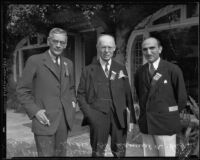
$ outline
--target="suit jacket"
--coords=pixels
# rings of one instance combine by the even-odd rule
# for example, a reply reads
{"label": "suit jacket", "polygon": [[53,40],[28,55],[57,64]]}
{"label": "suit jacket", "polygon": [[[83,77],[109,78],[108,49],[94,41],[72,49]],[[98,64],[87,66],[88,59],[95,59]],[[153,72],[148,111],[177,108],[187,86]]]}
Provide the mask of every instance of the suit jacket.
{"label": "suit jacket", "polygon": [[[100,101],[99,100],[97,96],[96,96],[99,88],[98,87],[98,77],[100,73],[104,72],[99,61],[96,61],[85,68],[82,73],[77,93],[77,98],[80,108],[83,112],[84,114],[84,118],[86,118],[92,115],[92,108],[101,112],[104,112],[104,106],[105,104]],[[113,71],[117,73],[114,79],[109,81],[109,85],[111,93],[112,99],[121,127],[124,128],[126,127],[126,122],[127,114],[126,110],[127,106],[130,110],[132,115],[132,120],[135,124],[136,120],[135,119],[135,114],[133,106],[133,102],[128,77],[118,78],[120,70],[127,76],[127,72],[125,68],[125,66],[123,66],[116,62],[112,60],[110,71],[109,80],[111,75],[111,71]]]}
{"label": "suit jacket", "polygon": [[[73,119],[74,119],[75,110],[72,105],[72,101],[76,101],[74,79],[73,64],[70,60],[66,58],[61,56],[61,75],[59,72],[52,60],[47,50],[45,53],[40,54],[32,56],[28,59],[21,78],[17,86],[18,98],[24,106],[27,113],[30,119],[32,119],[32,130],[35,134],[42,135],[50,135],[54,134],[59,124],[62,108],[66,116],[66,119],[68,123],[70,128],[72,128]],[[40,109],[45,109],[47,117],[50,121],[50,126],[48,127],[43,125],[36,119],[35,115]]]}
{"label": "suit jacket", "polygon": [[179,116],[179,112],[186,106],[187,96],[183,76],[181,71],[178,66],[161,59],[160,63],[156,72],[153,79],[150,82],[148,63],[147,63],[137,70],[135,77],[135,87],[139,100],[140,110],[140,114],[138,122],[141,132],[148,134],[159,135],[171,135],[180,131],[181,128]]}

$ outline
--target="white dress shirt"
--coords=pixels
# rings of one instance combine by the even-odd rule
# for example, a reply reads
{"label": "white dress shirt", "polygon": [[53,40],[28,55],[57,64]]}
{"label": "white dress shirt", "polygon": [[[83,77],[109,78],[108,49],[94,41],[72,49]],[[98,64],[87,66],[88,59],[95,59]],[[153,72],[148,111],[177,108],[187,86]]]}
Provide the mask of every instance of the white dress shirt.
{"label": "white dress shirt", "polygon": [[[48,51],[51,58],[54,64],[55,62],[56,64],[56,56],[53,55],[50,50]],[[60,56],[58,56],[58,63],[60,66]]]}
{"label": "white dress shirt", "polygon": [[[157,70],[160,62],[160,57],[154,62],[153,63],[154,69]],[[149,67],[150,69],[150,65],[149,63]]]}
{"label": "white dress shirt", "polygon": [[[106,64],[107,62],[102,60],[100,56],[99,60],[100,58],[100,62],[101,66],[104,71],[105,74],[105,70]],[[111,59],[108,61],[108,65],[107,68],[108,66],[108,71],[110,71],[110,68],[112,60]]]}

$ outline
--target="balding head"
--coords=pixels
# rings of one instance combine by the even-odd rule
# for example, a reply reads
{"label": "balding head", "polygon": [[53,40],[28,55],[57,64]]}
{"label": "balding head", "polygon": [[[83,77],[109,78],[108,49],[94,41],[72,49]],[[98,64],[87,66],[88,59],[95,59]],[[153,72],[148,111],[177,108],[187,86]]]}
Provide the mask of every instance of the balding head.
{"label": "balding head", "polygon": [[113,36],[106,34],[102,34],[104,35],[100,35],[97,40],[97,46],[96,44],[97,50],[97,55],[98,53],[97,57],[98,55],[102,60],[106,61],[110,60],[113,56],[113,54],[116,48],[115,41]]}
{"label": "balding head", "polygon": [[112,42],[114,47],[115,47],[115,41],[114,37],[108,34],[102,34],[98,37],[97,42],[97,47],[102,44],[100,43],[103,41],[111,41]]}
{"label": "balding head", "polygon": [[160,41],[157,39],[153,37],[148,37],[150,38],[147,38],[143,41],[142,46],[142,52],[145,58],[149,63],[153,63],[154,62],[159,58],[162,51],[162,46],[160,45]]}
{"label": "balding head", "polygon": [[156,42],[159,48],[161,45],[161,44],[159,40],[157,38],[153,37],[147,37],[149,38],[145,38],[142,43],[143,46],[143,43],[146,43],[144,42],[148,40]]}

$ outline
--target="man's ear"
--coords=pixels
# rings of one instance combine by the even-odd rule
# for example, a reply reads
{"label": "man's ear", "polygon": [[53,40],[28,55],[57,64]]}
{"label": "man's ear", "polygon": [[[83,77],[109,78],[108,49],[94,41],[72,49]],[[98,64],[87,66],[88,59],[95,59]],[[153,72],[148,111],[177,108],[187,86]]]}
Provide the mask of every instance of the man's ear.
{"label": "man's ear", "polygon": [[50,37],[48,37],[47,40],[47,44],[49,47],[50,43]]}
{"label": "man's ear", "polygon": [[162,52],[163,47],[161,46],[159,46],[158,50],[159,48],[159,54],[163,53]]}

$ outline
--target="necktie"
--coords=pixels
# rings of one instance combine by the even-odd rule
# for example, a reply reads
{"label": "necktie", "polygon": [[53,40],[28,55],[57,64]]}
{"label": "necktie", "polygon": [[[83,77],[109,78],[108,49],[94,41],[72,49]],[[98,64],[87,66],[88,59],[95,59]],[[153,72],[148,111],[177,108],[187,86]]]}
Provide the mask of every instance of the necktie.
{"label": "necktie", "polygon": [[57,56],[56,59],[56,66],[59,67],[60,66],[59,63],[59,56]]}
{"label": "necktie", "polygon": [[108,67],[109,63],[107,62],[106,61],[105,70],[106,77],[108,77],[109,73]]}
{"label": "necktie", "polygon": [[153,67],[153,63],[150,63],[149,72],[151,76],[152,77],[153,77],[155,70],[154,65]]}

